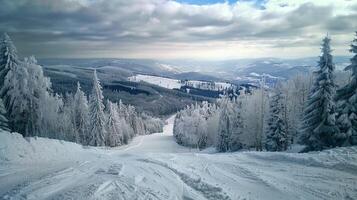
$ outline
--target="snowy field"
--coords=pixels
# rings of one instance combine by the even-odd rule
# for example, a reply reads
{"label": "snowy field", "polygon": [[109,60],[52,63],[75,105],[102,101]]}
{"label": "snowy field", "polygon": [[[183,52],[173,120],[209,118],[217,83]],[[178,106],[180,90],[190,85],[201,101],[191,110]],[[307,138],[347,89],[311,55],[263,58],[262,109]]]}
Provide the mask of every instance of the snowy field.
{"label": "snowy field", "polygon": [[128,78],[129,81],[138,82],[142,81],[162,87],[169,89],[179,89],[186,84],[192,87],[197,88],[213,90],[219,90],[229,88],[233,86],[232,84],[223,82],[215,82],[214,87],[214,88],[207,86],[211,83],[209,82],[203,81],[189,80],[185,82],[181,82],[180,80],[176,79],[168,78],[157,76],[146,75],[138,74],[139,75],[132,76]]}
{"label": "snowy field", "polygon": [[268,200],[289,199],[357,199],[357,147],[341,148],[319,152],[303,154],[289,153],[248,152],[226,153],[217,154],[208,152],[204,153],[177,145],[174,141],[172,136],[173,122],[172,116],[164,128],[164,132],[151,135],[136,137],[129,145],[111,149],[105,148],[83,147],[73,143],[40,138],[23,139],[20,135],[0,132],[0,199],[31,199],[35,200],[48,199],[162,199],[223,199],[227,200],[260,199]]}
{"label": "snowy field", "polygon": [[181,84],[179,80],[157,76],[144,75],[138,74],[139,75],[132,76],[128,78],[129,81],[138,82],[142,81],[162,87],[170,89],[180,89],[182,84]]}

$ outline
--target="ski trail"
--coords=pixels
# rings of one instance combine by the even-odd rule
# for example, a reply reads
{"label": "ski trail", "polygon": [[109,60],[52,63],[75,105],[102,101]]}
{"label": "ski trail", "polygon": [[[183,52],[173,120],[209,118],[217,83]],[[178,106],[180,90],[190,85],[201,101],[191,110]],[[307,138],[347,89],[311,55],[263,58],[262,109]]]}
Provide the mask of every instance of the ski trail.
{"label": "ski trail", "polygon": [[142,145],[144,138],[143,136],[139,136],[140,138],[139,142],[137,144],[133,145],[130,146],[121,150],[121,151],[125,152],[139,147]]}
{"label": "ski trail", "polygon": [[86,147],[76,160],[58,160],[52,163],[30,163],[23,165],[9,163],[5,165],[0,164],[0,199],[26,200],[41,200],[45,199],[58,200],[67,199],[90,200],[125,200],[129,199],[144,200],[151,199],[156,200],[213,200],[259,199],[267,200],[286,199],[297,200],[304,199],[308,200],[331,199],[357,199],[357,148],[346,148],[313,154],[294,154],[284,153],[250,152],[207,154],[191,149],[180,146],[175,142],[172,134],[174,117],[170,117],[167,122],[162,133],[135,137],[130,144],[116,148],[98,148]]}
{"label": "ski trail", "polygon": [[158,162],[160,161],[155,161],[147,159],[141,159],[137,161],[139,161],[156,164],[163,167],[168,169],[178,176],[185,184],[197,191],[203,194],[204,197],[211,200],[230,200],[231,198],[219,187],[213,186],[203,181],[202,181],[200,177],[196,179],[192,178],[188,175],[179,171],[176,169],[171,167],[164,163]]}

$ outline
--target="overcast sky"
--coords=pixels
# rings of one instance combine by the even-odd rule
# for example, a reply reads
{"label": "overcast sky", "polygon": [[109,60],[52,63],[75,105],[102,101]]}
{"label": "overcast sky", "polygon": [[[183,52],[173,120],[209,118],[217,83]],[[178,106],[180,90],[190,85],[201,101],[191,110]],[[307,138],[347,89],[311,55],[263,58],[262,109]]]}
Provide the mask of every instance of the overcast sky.
{"label": "overcast sky", "polygon": [[227,1],[215,0],[152,0],[0,0],[0,32],[6,32],[12,37],[19,52],[22,56],[33,55],[40,57],[91,57],[174,59],[178,58],[215,59],[273,57],[286,58],[319,56],[321,39],[328,33],[331,37],[335,55],[348,55],[348,47],[357,29],[357,0],[275,0],[239,1],[231,0]]}

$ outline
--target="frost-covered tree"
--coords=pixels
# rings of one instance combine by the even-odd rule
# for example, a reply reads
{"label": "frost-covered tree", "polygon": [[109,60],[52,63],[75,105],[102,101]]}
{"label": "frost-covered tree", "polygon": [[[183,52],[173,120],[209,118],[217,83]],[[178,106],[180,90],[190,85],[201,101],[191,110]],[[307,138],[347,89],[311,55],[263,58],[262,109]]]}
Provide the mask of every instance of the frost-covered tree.
{"label": "frost-covered tree", "polygon": [[134,135],[130,136],[133,137],[135,135],[141,135],[145,134],[144,127],[142,120],[138,115],[138,113],[136,111],[134,106],[128,105],[127,108],[127,112],[128,118],[127,116],[127,121],[133,130]]}
{"label": "frost-covered tree", "polygon": [[193,120],[194,131],[197,139],[196,144],[199,149],[202,149],[206,148],[208,142],[207,131],[207,126],[205,118],[204,120],[204,115],[200,114],[200,109],[198,109],[194,111],[194,122]]}
{"label": "frost-covered tree", "polygon": [[107,120],[107,133],[108,131],[107,138],[107,145],[112,147],[121,145],[123,140],[123,135],[118,112],[117,104],[112,103],[111,101],[107,100],[106,106]]}
{"label": "frost-covered tree", "polygon": [[219,120],[217,145],[216,149],[220,152],[225,152],[230,150],[230,140],[232,129],[231,130],[232,123],[230,114],[232,114],[230,112],[232,108],[230,107],[231,105],[227,97],[226,96],[222,103],[221,107],[222,106]]}
{"label": "frost-covered tree", "polygon": [[90,121],[90,126],[89,145],[96,146],[104,146],[105,144],[105,140],[107,132],[106,129],[106,123],[104,111],[104,107],[103,100],[104,98],[102,92],[102,88],[100,84],[99,80],[97,76],[96,70],[94,70],[93,81],[93,87],[92,92],[89,99]]}
{"label": "frost-covered tree", "polygon": [[0,130],[9,131],[11,131],[9,127],[9,122],[7,118],[6,109],[1,98],[0,99]]}
{"label": "frost-covered tree", "polygon": [[174,124],[174,128],[173,132],[177,143],[186,146],[196,148],[203,149],[209,146],[213,146],[217,137],[218,123],[217,117],[216,106],[212,106],[215,104],[208,104],[207,102],[203,102],[202,105],[197,104],[189,106],[177,113]]}
{"label": "frost-covered tree", "polygon": [[3,87],[4,83],[5,77],[11,69],[17,68],[17,66],[21,64],[21,63],[17,55],[17,50],[9,36],[5,33],[4,33],[1,39],[0,48],[0,86]]}
{"label": "frost-covered tree", "polygon": [[28,121],[30,113],[29,109],[30,105],[30,95],[29,91],[28,84],[29,75],[27,70],[24,66],[22,62],[20,62],[17,55],[17,51],[10,38],[6,33],[2,39],[0,53],[0,66],[1,88],[0,93],[5,105],[8,114],[8,118],[10,121],[10,126],[12,130],[23,134],[26,136],[30,135],[28,128],[30,122]]}
{"label": "frost-covered tree", "polygon": [[350,60],[351,64],[344,69],[347,71],[351,71],[351,77],[349,83],[341,88],[337,92],[336,99],[338,103],[338,112],[337,123],[340,130],[340,134],[336,134],[336,138],[338,142],[338,145],[357,145],[357,31],[356,33],[356,37],[352,42],[350,51],[355,54]]}
{"label": "frost-covered tree", "polygon": [[57,123],[60,118],[58,115],[59,110],[51,103],[58,102],[55,96],[51,94],[51,85],[50,80],[43,75],[42,67],[38,65],[36,59],[32,56],[21,61],[18,58],[16,49],[8,35],[4,34],[0,47],[0,84],[1,88],[0,92],[3,99],[5,107],[7,111],[11,129],[24,135],[25,136],[35,136],[33,135],[57,138],[55,135],[59,135],[60,127]]}
{"label": "frost-covered tree", "polygon": [[77,140],[77,142],[86,145],[89,143],[89,137],[88,133],[89,129],[89,111],[87,98],[83,91],[82,92],[80,84],[78,81],[77,85],[77,89],[73,99],[74,103],[73,102],[74,108],[73,107],[74,113],[74,118],[75,130],[78,135]]}
{"label": "frost-covered tree", "polygon": [[311,88],[313,78],[312,73],[309,72],[305,73],[301,73],[294,75],[291,79],[281,82],[281,91],[284,97],[284,103],[283,101],[284,106],[283,119],[286,124],[287,132],[289,139],[291,145],[297,141],[299,136],[299,130],[303,113],[304,107],[306,103],[307,97],[308,99],[308,94]]}
{"label": "frost-covered tree", "polygon": [[141,117],[144,123],[144,127],[146,134],[156,133],[158,132],[162,132],[163,130],[164,123],[163,120],[159,119],[160,118],[155,118],[146,114],[147,113],[143,113],[142,112]]}
{"label": "frost-covered tree", "polygon": [[[28,112],[29,110],[28,124],[27,131],[29,134],[27,135],[40,135],[42,131],[40,128],[40,107],[47,106],[44,104],[40,104],[42,98],[46,98],[47,94],[51,93],[51,84],[49,79],[44,76],[43,70],[41,66],[37,64],[37,59],[33,56],[28,57],[24,59],[22,64],[26,69],[28,73],[27,87],[28,91],[29,103]],[[43,102],[47,102],[44,99]]]}
{"label": "frost-covered tree", "polygon": [[334,69],[333,58],[331,54],[330,43],[330,37],[324,37],[322,45],[322,54],[318,63],[319,70],[315,72],[316,77],[307,101],[307,105],[304,111],[303,123],[302,132],[303,130],[302,142],[308,146],[308,150],[319,150],[331,147],[336,146],[335,136],[338,135],[339,131],[335,121],[335,105],[333,98],[335,94],[336,88],[334,81]]}
{"label": "frost-covered tree", "polygon": [[242,116],[242,103],[240,99],[236,99],[234,102],[232,110],[232,125],[231,129],[232,129],[230,137],[229,147],[230,151],[236,151],[243,148],[242,138],[243,134],[244,126],[244,122]]}
{"label": "frost-covered tree", "polygon": [[266,134],[266,141],[265,146],[268,151],[283,151],[287,149],[289,141],[288,138],[286,127],[286,123],[284,120],[284,114],[283,116],[284,108],[284,99],[282,93],[279,88],[277,88],[275,94],[271,97],[270,106],[269,118],[268,120]]}
{"label": "frost-covered tree", "polygon": [[267,96],[268,92],[266,91],[264,81],[261,82],[261,87],[251,91],[246,94],[241,96],[242,106],[242,111],[243,125],[243,134],[241,138],[243,143],[248,146],[253,147],[257,150],[262,150],[262,142],[264,135],[263,131],[265,126],[266,120],[266,114],[268,111],[268,105]]}
{"label": "frost-covered tree", "polygon": [[61,128],[61,132],[65,140],[79,143],[79,136],[76,130],[75,125],[75,113],[74,96],[70,93],[66,93],[63,106],[60,110],[60,114],[62,117],[61,121],[64,125],[59,128]]}

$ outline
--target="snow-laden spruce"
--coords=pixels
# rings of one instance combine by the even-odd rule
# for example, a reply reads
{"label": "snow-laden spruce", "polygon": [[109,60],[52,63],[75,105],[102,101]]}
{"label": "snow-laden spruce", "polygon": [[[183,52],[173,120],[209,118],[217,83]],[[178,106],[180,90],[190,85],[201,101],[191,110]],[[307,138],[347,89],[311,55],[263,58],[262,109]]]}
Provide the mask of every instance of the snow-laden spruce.
{"label": "snow-laden spruce", "polygon": [[25,133],[25,135],[29,135],[29,129],[28,131],[30,125],[28,119],[30,114],[30,110],[29,91],[27,82],[28,80],[28,72],[24,66],[20,61],[17,55],[17,50],[9,36],[5,33],[3,36],[0,49],[0,66],[1,88],[0,92],[5,104],[10,121],[11,130],[12,129],[16,131]]}
{"label": "snow-laden spruce", "polygon": [[221,106],[221,110],[219,120],[218,131],[217,150],[220,152],[224,152],[229,151],[229,147],[230,139],[232,128],[231,129],[232,124],[231,117],[231,113],[233,109],[229,99],[228,98],[224,98],[222,103]]}
{"label": "snow-laden spruce", "polygon": [[308,150],[320,150],[338,145],[337,144],[335,138],[339,134],[339,130],[336,124],[335,115],[336,115],[335,108],[335,103],[333,99],[336,91],[336,85],[334,82],[334,71],[335,67],[333,62],[333,58],[331,54],[330,41],[332,40],[328,37],[324,37],[322,45],[322,54],[318,63],[319,68],[316,72],[316,78],[309,96],[305,110],[304,110],[302,142],[308,146]]}
{"label": "snow-laden spruce", "polygon": [[349,83],[338,90],[337,91],[336,99],[338,103],[337,106],[338,113],[337,122],[341,133],[335,136],[339,146],[340,145],[357,145],[357,31],[356,34],[356,38],[353,40],[350,51],[355,54],[350,60],[351,64],[345,68],[346,71],[350,71],[351,75]]}
{"label": "snow-laden spruce", "polygon": [[220,113],[218,128],[218,134],[217,145],[216,149],[220,152],[233,151],[237,151],[243,147],[240,136],[241,138],[243,131],[243,125],[241,113],[242,105],[241,101],[235,99],[231,101],[229,98],[225,97],[220,103],[221,112]]}
{"label": "snow-laden spruce", "polygon": [[288,139],[287,129],[286,126],[286,122],[283,118],[284,104],[283,105],[284,98],[281,91],[280,92],[280,88],[276,88],[275,90],[275,94],[271,97],[270,104],[270,109],[268,123],[267,125],[266,138],[265,146],[268,151],[283,151],[287,150],[289,140]]}
{"label": "snow-laden spruce", "polygon": [[107,128],[108,132],[107,141],[107,145],[112,147],[121,145],[124,141],[124,137],[121,121],[119,117],[117,104],[115,104],[107,100],[106,106],[107,118]]}
{"label": "snow-laden spruce", "polygon": [[104,106],[103,101],[104,97],[102,93],[102,88],[100,84],[99,80],[97,76],[96,70],[94,70],[93,79],[93,87],[92,92],[89,99],[90,117],[90,134],[89,145],[96,146],[104,146],[105,144],[105,137],[107,133],[106,128],[106,123],[104,111]]}
{"label": "snow-laden spruce", "polygon": [[77,89],[73,99],[74,122],[75,128],[76,133],[77,143],[79,143],[87,145],[89,142],[89,138],[87,134],[89,130],[89,109],[87,97],[81,89],[80,83],[78,81],[77,85]]}
{"label": "snow-laden spruce", "polygon": [[0,47],[0,87],[1,85],[0,93],[7,111],[7,117],[8,117],[11,130],[21,133],[25,136],[42,136],[54,138],[63,138],[59,133],[63,128],[63,123],[59,123],[63,118],[59,112],[60,107],[63,103],[60,98],[52,93],[50,80],[44,76],[42,68],[33,56],[26,58],[22,61],[18,58],[16,49],[10,38],[7,34],[4,34]]}
{"label": "snow-laden spruce", "polygon": [[9,133],[10,129],[9,126],[9,122],[7,118],[7,114],[4,104],[3,105],[3,101],[0,97],[0,130],[8,131]]}

